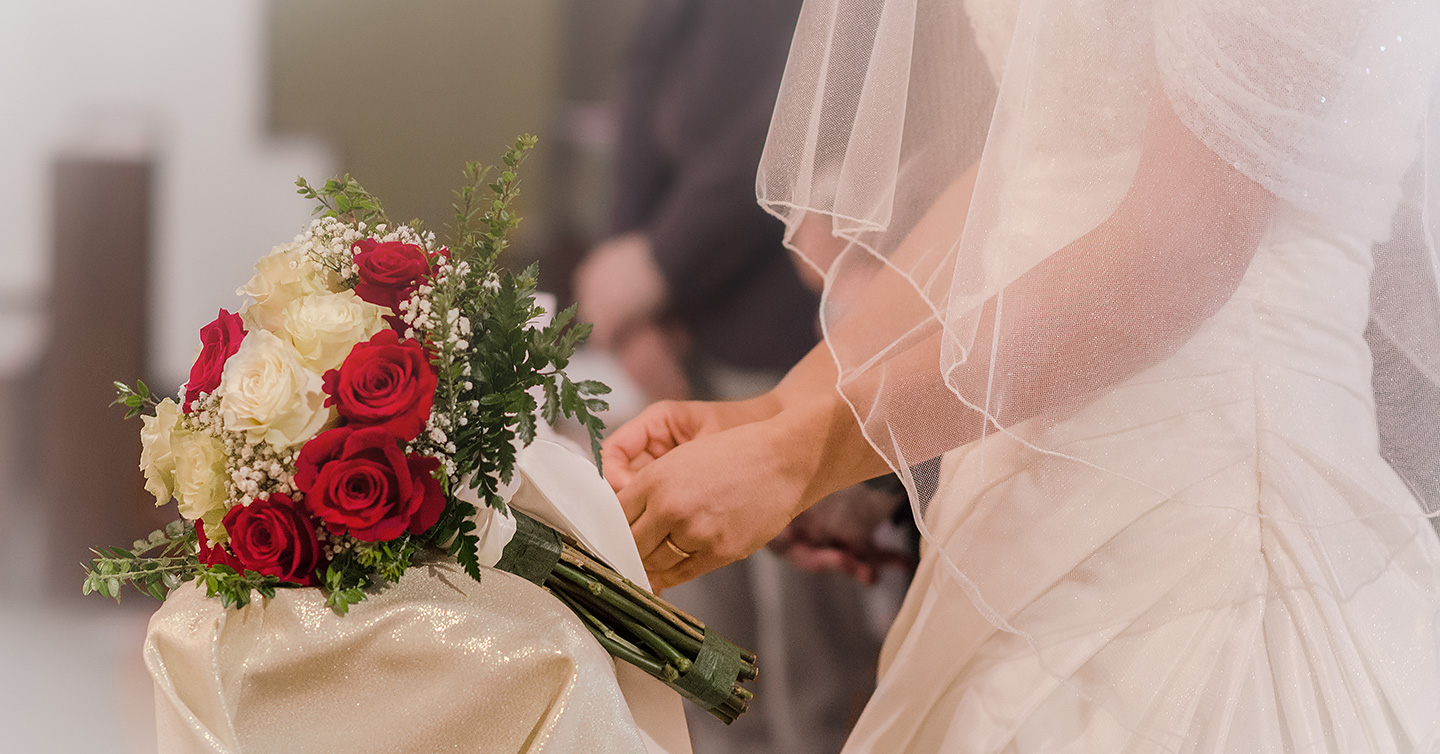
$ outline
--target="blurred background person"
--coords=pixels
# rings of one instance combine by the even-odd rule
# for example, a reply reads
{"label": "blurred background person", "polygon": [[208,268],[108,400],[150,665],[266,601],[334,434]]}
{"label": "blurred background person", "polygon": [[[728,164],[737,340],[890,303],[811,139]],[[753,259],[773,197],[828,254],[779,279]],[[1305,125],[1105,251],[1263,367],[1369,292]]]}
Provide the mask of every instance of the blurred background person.
{"label": "blurred background person", "polygon": [[[784,227],[755,201],[755,176],[802,0],[654,0],[647,7],[634,38],[619,113],[613,167],[610,236],[593,247],[576,271],[574,289],[581,316],[594,324],[590,346],[610,352],[648,400],[687,398],[744,399],[766,391],[816,343],[817,281],[804,281],[782,239]],[[903,499],[892,490],[861,486],[821,505],[781,536],[777,547],[665,594],[764,658],[764,686],[749,714],[727,728],[692,708],[689,720],[697,752],[838,752],[854,715],[870,692],[884,617],[857,578],[874,581],[871,536]]]}
{"label": "blurred background person", "polygon": [[654,400],[702,393],[719,396],[755,394],[816,343],[815,314],[818,298],[801,280],[781,239],[784,227],[760,208],[754,200],[755,175],[801,0],[655,0],[641,20],[631,51],[618,120],[612,184],[611,237],[594,247],[578,271],[576,292],[583,316],[595,325],[591,344],[620,355],[628,373]]}

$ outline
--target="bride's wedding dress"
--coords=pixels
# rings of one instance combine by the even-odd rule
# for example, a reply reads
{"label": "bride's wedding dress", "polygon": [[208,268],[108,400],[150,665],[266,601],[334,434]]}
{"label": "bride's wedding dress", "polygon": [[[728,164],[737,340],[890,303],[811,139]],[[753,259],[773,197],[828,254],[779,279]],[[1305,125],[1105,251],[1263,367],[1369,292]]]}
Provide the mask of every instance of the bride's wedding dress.
{"label": "bride's wedding dress", "polygon": [[[1382,456],[1369,345],[1374,234],[1342,212],[1314,212],[1253,165],[1240,166],[1282,198],[1235,293],[1169,356],[1114,386],[945,454],[923,514],[927,532],[921,565],[882,653],[879,684],[845,752],[1440,752],[1440,539],[1411,489]],[[903,219],[906,186],[941,152],[911,146],[926,114],[917,103],[934,69],[915,62],[936,50],[948,11],[926,2],[865,3],[836,0],[834,18],[803,18],[796,48],[816,51],[792,60],[761,178],[762,199],[793,226],[807,212],[829,214],[862,272],[895,246],[885,235]],[[1064,23],[1129,25],[1148,38],[1152,3],[1114,2],[1077,22],[1067,18],[1077,3],[1030,4],[1028,49],[1008,52],[1019,0],[965,0],[975,44],[1000,83],[1001,101],[994,122],[980,182],[966,235],[948,249],[957,281],[893,259],[950,332],[963,331],[964,256],[970,247],[1057,250],[1107,216],[1132,179],[1137,146],[1092,126],[1115,114],[1106,101],[1045,122],[1055,65],[1095,66],[1099,78],[1106,63],[1054,51],[1035,39],[1066,40]],[[1313,64],[1304,43],[1337,30],[1318,23],[1299,38],[1284,23],[1343,15],[1338,8],[1257,4],[1216,3],[1155,2],[1155,36],[1189,42],[1165,12],[1274,22],[1291,49],[1254,49],[1221,37],[1187,64],[1204,67],[1221,58],[1279,69]],[[839,339],[830,333],[847,392],[876,447],[893,447],[905,468],[905,439],[936,430],[904,412],[915,391],[882,392],[900,380],[882,369],[889,350],[903,350],[912,329],[881,349]],[[810,102],[834,103],[836,82],[861,82],[861,94],[840,118]],[[1399,174],[1364,188],[1388,219],[1399,194]],[[1116,76],[1113,90],[1147,81],[1156,45],[1142,40],[1133,77]],[[1323,170],[1349,170],[1341,152],[1309,174],[1309,188],[1333,188]],[[860,5],[878,9],[870,35],[844,28]],[[1216,64],[1194,75],[1238,80],[1258,69]],[[1360,37],[1380,55],[1402,39],[1393,29],[1387,38]],[[1007,61],[1027,63],[1019,84],[1002,78]],[[1239,121],[1261,108],[1238,98],[1229,113]],[[883,166],[891,159],[898,177],[886,194]],[[1012,160],[1017,142],[1042,159]],[[852,70],[837,61],[847,54],[862,62]],[[845,255],[831,287],[845,280]],[[1167,85],[1188,73],[1166,69]],[[1337,116],[1328,133],[1347,135]]]}
{"label": "bride's wedding dress", "polygon": [[[927,553],[884,649],[880,685],[846,751],[907,752],[1331,751],[1336,752],[1435,752],[1440,701],[1440,652],[1431,622],[1440,584],[1440,542],[1407,489],[1378,452],[1366,330],[1370,243],[1331,232],[1319,219],[1287,211],[1274,220],[1236,294],[1180,351],[1057,424],[1017,430],[947,455],[928,521],[931,535],[1017,634],[999,630],[959,594],[944,561]],[[1168,732],[1155,740],[1131,738],[1131,729]],[[1373,553],[1393,554],[1392,563],[1375,563]],[[1347,550],[1359,568],[1346,570]]]}

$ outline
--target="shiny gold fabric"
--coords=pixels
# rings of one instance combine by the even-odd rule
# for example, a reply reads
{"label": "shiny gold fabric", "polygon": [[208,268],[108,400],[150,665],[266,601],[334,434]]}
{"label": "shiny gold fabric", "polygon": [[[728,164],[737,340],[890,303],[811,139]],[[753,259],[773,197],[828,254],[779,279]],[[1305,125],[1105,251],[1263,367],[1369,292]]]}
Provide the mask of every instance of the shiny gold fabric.
{"label": "shiny gold fabric", "polygon": [[338,616],[326,608],[317,590],[288,590],[236,612],[189,585],[174,592],[152,620],[144,657],[155,681],[160,750],[163,754],[208,754],[334,752],[403,754],[532,752],[538,754],[644,752],[645,745],[616,682],[613,662],[570,612],[540,588],[511,574],[487,569],[479,584],[449,563],[412,568],[397,585]]}

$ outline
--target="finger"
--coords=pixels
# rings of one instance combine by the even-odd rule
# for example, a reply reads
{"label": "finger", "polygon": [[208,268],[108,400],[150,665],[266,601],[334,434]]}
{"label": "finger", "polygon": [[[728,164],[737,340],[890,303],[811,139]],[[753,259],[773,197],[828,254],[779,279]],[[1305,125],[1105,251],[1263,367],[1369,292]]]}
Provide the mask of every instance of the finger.
{"label": "finger", "polygon": [[685,583],[703,574],[729,563],[712,557],[704,557],[697,555],[686,559],[670,569],[651,576],[652,586],[655,592]]}
{"label": "finger", "polygon": [[[660,507],[646,505],[631,526],[632,536],[635,540],[638,552],[642,554],[642,561],[646,559],[660,547],[663,540],[671,531],[675,523],[673,517],[663,513]],[[695,551],[687,548],[691,552]]]}
{"label": "finger", "polygon": [[804,545],[797,545],[790,548],[786,555],[786,559],[797,568],[806,572],[814,574],[846,570],[847,563],[844,553],[834,549],[826,548],[816,548]]}
{"label": "finger", "polygon": [[649,454],[642,454],[642,457],[633,457],[626,455],[624,451],[607,443],[602,445],[601,456],[604,478],[614,492],[619,493],[633,481],[634,476],[648,461],[644,456]]}
{"label": "finger", "polygon": [[650,451],[654,447],[663,447],[664,443],[652,442],[651,435],[652,427],[647,411],[623,425],[609,436],[602,444],[601,455],[605,478],[613,490],[618,493],[632,482],[636,473],[659,455]]}
{"label": "finger", "polygon": [[617,460],[633,473],[632,462],[643,454],[658,457],[679,443],[672,437],[663,413],[673,404],[662,402],[648,407],[637,416],[611,433],[602,446],[602,459],[608,463],[611,459]]}
{"label": "finger", "polygon": [[663,572],[672,568],[692,556],[691,552],[673,543],[673,538],[667,536],[657,548],[642,560],[647,571]]}
{"label": "finger", "polygon": [[[655,459],[647,453],[642,453],[639,457],[629,459],[628,468],[622,464],[616,465],[616,476],[613,482],[609,477],[609,466],[606,467],[606,480],[618,496],[619,492],[634,482],[635,477]],[[611,462],[605,461],[606,465]]]}
{"label": "finger", "polygon": [[[647,506],[644,491],[636,487],[626,486],[616,492],[621,505],[626,514],[627,521],[632,527],[645,511]],[[649,551],[637,547],[642,554]]]}

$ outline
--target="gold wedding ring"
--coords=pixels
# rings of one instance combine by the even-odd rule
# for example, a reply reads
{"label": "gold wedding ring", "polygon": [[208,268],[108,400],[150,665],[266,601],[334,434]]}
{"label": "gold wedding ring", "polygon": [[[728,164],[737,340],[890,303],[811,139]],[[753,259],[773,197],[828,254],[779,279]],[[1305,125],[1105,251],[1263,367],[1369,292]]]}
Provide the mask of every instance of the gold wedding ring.
{"label": "gold wedding ring", "polygon": [[691,557],[692,553],[686,551],[678,546],[667,536],[661,543],[682,560]]}

